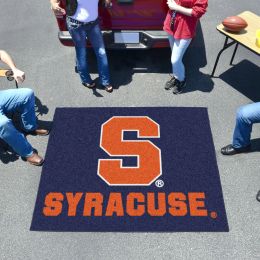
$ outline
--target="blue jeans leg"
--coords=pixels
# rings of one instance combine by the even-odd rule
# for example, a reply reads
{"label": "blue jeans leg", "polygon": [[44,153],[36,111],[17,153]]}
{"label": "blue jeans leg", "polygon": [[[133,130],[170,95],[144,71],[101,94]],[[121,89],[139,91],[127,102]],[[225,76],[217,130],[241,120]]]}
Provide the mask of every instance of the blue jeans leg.
{"label": "blue jeans leg", "polygon": [[250,144],[250,138],[252,130],[252,125],[255,123],[260,123],[260,102],[259,102],[240,107],[237,111],[236,120],[236,124],[233,136],[233,141],[232,143],[233,147],[238,148],[244,147]]}
{"label": "blue jeans leg", "polygon": [[185,78],[185,68],[183,62],[182,63],[183,57],[192,39],[175,39],[173,36],[169,35],[169,42],[172,50],[171,59],[173,76],[180,81],[183,81]]}
{"label": "blue jeans leg", "polygon": [[104,86],[109,85],[110,83],[110,78],[108,61],[106,52],[105,48],[102,34],[100,28],[98,24],[96,24],[89,29],[88,33],[88,37],[95,52],[95,54],[97,58],[98,69],[100,78],[100,83]]}
{"label": "blue jeans leg", "polygon": [[14,126],[11,120],[6,115],[11,113],[18,112],[21,117],[22,125],[25,131],[31,131],[37,128],[35,112],[34,107],[34,95],[32,89],[15,89],[0,91],[0,136],[7,144],[13,148],[13,150],[23,157],[28,157],[33,153],[33,149],[23,134],[18,131]]}
{"label": "blue jeans leg", "polygon": [[91,77],[90,76],[87,61],[87,52],[86,43],[87,31],[84,25],[74,24],[67,18],[67,26],[75,46],[76,56],[76,63],[78,72],[80,76],[82,84],[83,83],[91,83],[92,81]]}

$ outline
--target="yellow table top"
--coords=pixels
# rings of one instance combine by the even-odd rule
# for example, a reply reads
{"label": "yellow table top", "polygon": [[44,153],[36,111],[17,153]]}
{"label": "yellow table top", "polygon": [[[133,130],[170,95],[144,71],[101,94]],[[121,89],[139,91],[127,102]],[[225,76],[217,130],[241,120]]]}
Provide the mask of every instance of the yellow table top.
{"label": "yellow table top", "polygon": [[6,72],[10,70],[6,69],[0,69],[0,77],[6,77]]}
{"label": "yellow table top", "polygon": [[256,31],[260,29],[260,17],[253,13],[249,11],[246,11],[238,15],[242,18],[248,23],[248,27],[245,28],[245,29],[238,33],[233,33],[226,30],[225,29],[223,25],[221,24],[217,26],[217,30],[224,34],[225,35],[241,44],[248,48],[257,54],[260,55],[260,49],[256,44]]}

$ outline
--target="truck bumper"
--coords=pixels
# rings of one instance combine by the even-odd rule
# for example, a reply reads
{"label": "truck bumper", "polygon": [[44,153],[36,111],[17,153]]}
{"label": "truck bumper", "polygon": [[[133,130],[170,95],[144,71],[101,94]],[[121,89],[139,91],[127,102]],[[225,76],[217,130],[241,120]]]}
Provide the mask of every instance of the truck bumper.
{"label": "truck bumper", "polygon": [[[102,31],[103,36],[106,48],[109,49],[139,49],[160,48],[169,47],[168,37],[166,32],[157,30],[158,31],[150,31]],[[68,31],[59,31],[58,37],[61,43],[66,46],[74,46],[72,39]],[[131,34],[137,36],[138,34],[138,39],[133,42],[127,42],[128,40],[120,40],[116,39],[115,34],[119,35],[122,34],[126,35]],[[120,42],[122,41],[127,41],[125,42]]]}

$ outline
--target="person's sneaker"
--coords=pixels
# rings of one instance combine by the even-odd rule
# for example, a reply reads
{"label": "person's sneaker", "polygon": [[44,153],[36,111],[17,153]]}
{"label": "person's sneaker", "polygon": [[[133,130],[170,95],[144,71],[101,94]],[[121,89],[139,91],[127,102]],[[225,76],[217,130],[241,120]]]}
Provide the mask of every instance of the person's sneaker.
{"label": "person's sneaker", "polygon": [[184,87],[185,87],[186,83],[186,80],[182,81],[180,81],[177,79],[176,78],[175,83],[173,89],[173,94],[178,94],[182,92]]}
{"label": "person's sneaker", "polygon": [[168,81],[166,83],[164,88],[166,89],[164,90],[169,90],[174,87],[174,86],[176,79],[173,75],[172,78]]}

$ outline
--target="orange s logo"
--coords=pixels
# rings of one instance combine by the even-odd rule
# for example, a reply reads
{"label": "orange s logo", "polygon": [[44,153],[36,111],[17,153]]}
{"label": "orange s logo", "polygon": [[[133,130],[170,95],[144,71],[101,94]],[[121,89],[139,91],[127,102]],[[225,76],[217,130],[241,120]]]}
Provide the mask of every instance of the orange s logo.
{"label": "orange s logo", "polygon": [[137,185],[148,186],[161,175],[161,150],[150,141],[148,140],[124,140],[124,131],[133,131],[137,132],[137,138],[160,138],[160,128],[158,124],[148,117],[144,116],[137,117],[123,116],[122,117],[116,116],[111,118],[102,125],[101,132],[100,146],[109,156],[132,157],[137,157],[137,166],[131,167],[122,166],[122,159],[99,159],[98,164],[98,175],[109,185]]}

